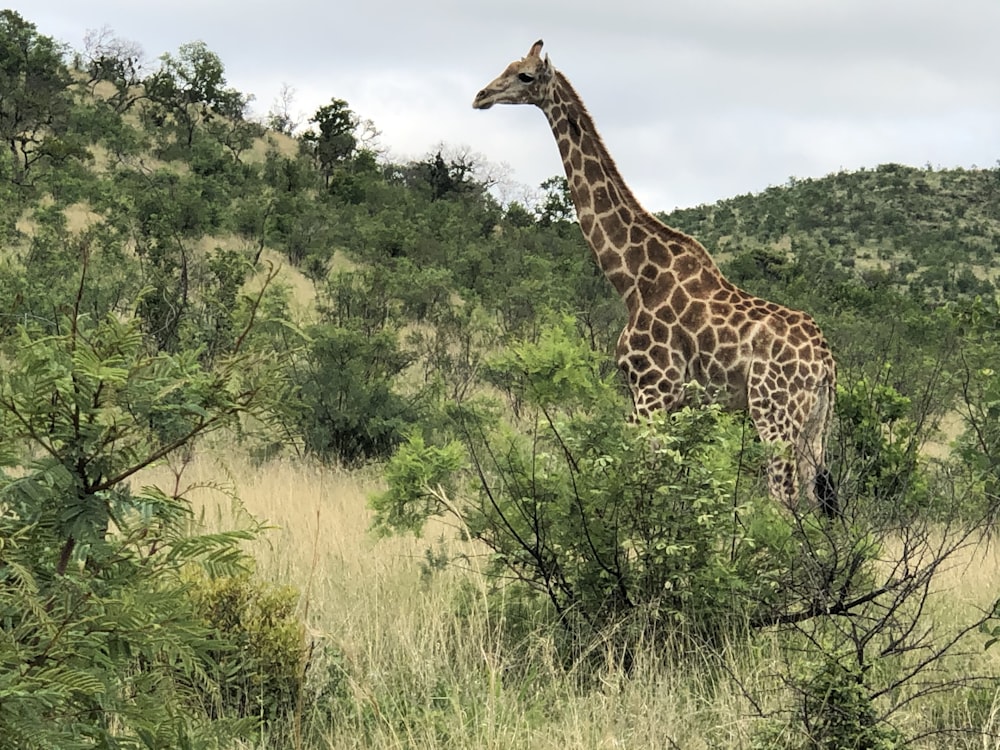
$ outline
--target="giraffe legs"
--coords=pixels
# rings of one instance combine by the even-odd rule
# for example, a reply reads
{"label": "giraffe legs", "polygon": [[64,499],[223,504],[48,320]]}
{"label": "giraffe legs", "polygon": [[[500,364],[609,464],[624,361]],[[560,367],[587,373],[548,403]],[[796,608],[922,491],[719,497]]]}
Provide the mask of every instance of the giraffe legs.
{"label": "giraffe legs", "polygon": [[748,409],[762,441],[776,447],[768,468],[768,482],[770,495],[793,511],[797,508],[803,484],[812,504],[829,516],[837,515],[839,510],[831,476],[824,463],[826,432],[832,406],[829,386],[823,386],[817,391],[802,391],[788,399],[784,404],[777,404],[760,389],[750,389]]}

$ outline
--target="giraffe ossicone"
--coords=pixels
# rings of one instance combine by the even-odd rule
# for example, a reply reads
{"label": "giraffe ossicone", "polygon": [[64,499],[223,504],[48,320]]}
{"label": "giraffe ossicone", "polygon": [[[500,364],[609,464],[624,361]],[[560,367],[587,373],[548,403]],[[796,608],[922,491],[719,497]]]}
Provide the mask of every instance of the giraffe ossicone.
{"label": "giraffe ossicone", "polygon": [[792,452],[776,450],[767,471],[770,494],[793,510],[799,501],[800,482],[806,482],[811,499],[827,513],[836,513],[836,498],[830,474],[825,465],[826,441],[833,412],[837,368],[830,349],[815,321],[806,313],[755,297],[727,281],[705,248],[695,239],[663,223],[640,205],[616,167],[578,93],[541,52],[543,44],[539,39],[524,58],[515,61],[475,96],[473,107],[486,110],[495,104],[530,104],[539,107],[547,117],[559,149],[582,232],[607,278],[622,298],[630,316],[617,344],[616,357],[631,390],[636,416],[647,416],[658,409],[673,410],[684,404],[687,382],[697,382],[729,408],[748,411],[763,442],[790,446]]}

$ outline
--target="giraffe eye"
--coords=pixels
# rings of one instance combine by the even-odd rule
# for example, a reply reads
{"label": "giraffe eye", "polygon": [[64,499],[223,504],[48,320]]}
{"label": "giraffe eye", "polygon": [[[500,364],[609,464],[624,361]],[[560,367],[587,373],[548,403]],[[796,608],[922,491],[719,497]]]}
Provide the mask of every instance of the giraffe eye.
{"label": "giraffe eye", "polygon": [[528,73],[523,72],[518,74],[518,78],[521,82],[526,83],[530,83],[534,81],[534,76]]}

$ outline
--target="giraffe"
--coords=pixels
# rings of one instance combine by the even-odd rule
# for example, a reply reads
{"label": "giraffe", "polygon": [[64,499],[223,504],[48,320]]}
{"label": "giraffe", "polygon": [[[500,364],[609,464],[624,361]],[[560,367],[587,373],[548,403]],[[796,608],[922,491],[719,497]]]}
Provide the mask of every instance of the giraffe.
{"label": "giraffe", "polygon": [[534,104],[547,116],[559,149],[581,229],[596,260],[627,308],[628,321],[617,342],[616,358],[631,391],[635,418],[647,417],[657,410],[674,410],[684,405],[689,381],[704,385],[705,392],[728,408],[748,412],[762,441],[776,446],[767,470],[770,495],[793,511],[798,507],[801,480],[812,479],[807,490],[814,504],[830,515],[837,512],[833,482],[824,462],[827,435],[832,416],[836,377],[835,359],[818,326],[809,315],[751,295],[727,281],[705,248],[695,238],[668,226],[642,207],[622,178],[583,103],[566,77],[541,56],[542,40],[537,41],[525,57],[514,62],[476,95],[472,107],[485,110],[496,104]]}

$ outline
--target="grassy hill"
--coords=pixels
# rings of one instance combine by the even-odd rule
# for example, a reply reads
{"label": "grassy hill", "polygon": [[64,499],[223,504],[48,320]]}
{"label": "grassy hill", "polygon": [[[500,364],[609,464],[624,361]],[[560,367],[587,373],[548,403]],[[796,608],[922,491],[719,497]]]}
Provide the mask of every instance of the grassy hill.
{"label": "grassy hill", "polygon": [[664,215],[666,222],[699,238],[733,281],[752,293],[808,311],[820,322],[838,360],[837,408],[828,455],[844,513],[830,520],[807,507],[776,507],[766,492],[765,455],[745,418],[700,405],[635,426],[611,357],[626,311],[591,259],[559,180],[547,181],[537,207],[497,201],[483,165],[458,151],[398,164],[367,149],[363,119],[337,98],[315,114],[311,130],[292,137],[279,116],[260,123],[246,118],[247,95],[227,86],[222,62],[200,43],[185,45],[141,77],[116,39],[66,60],[58,45],[11,11],[0,11],[0,133],[8,147],[0,164],[0,733],[18,747],[497,747],[1000,748],[995,557],[988,541],[1000,502],[1000,327],[997,314],[1000,170],[923,169],[891,164],[809,179]]}

